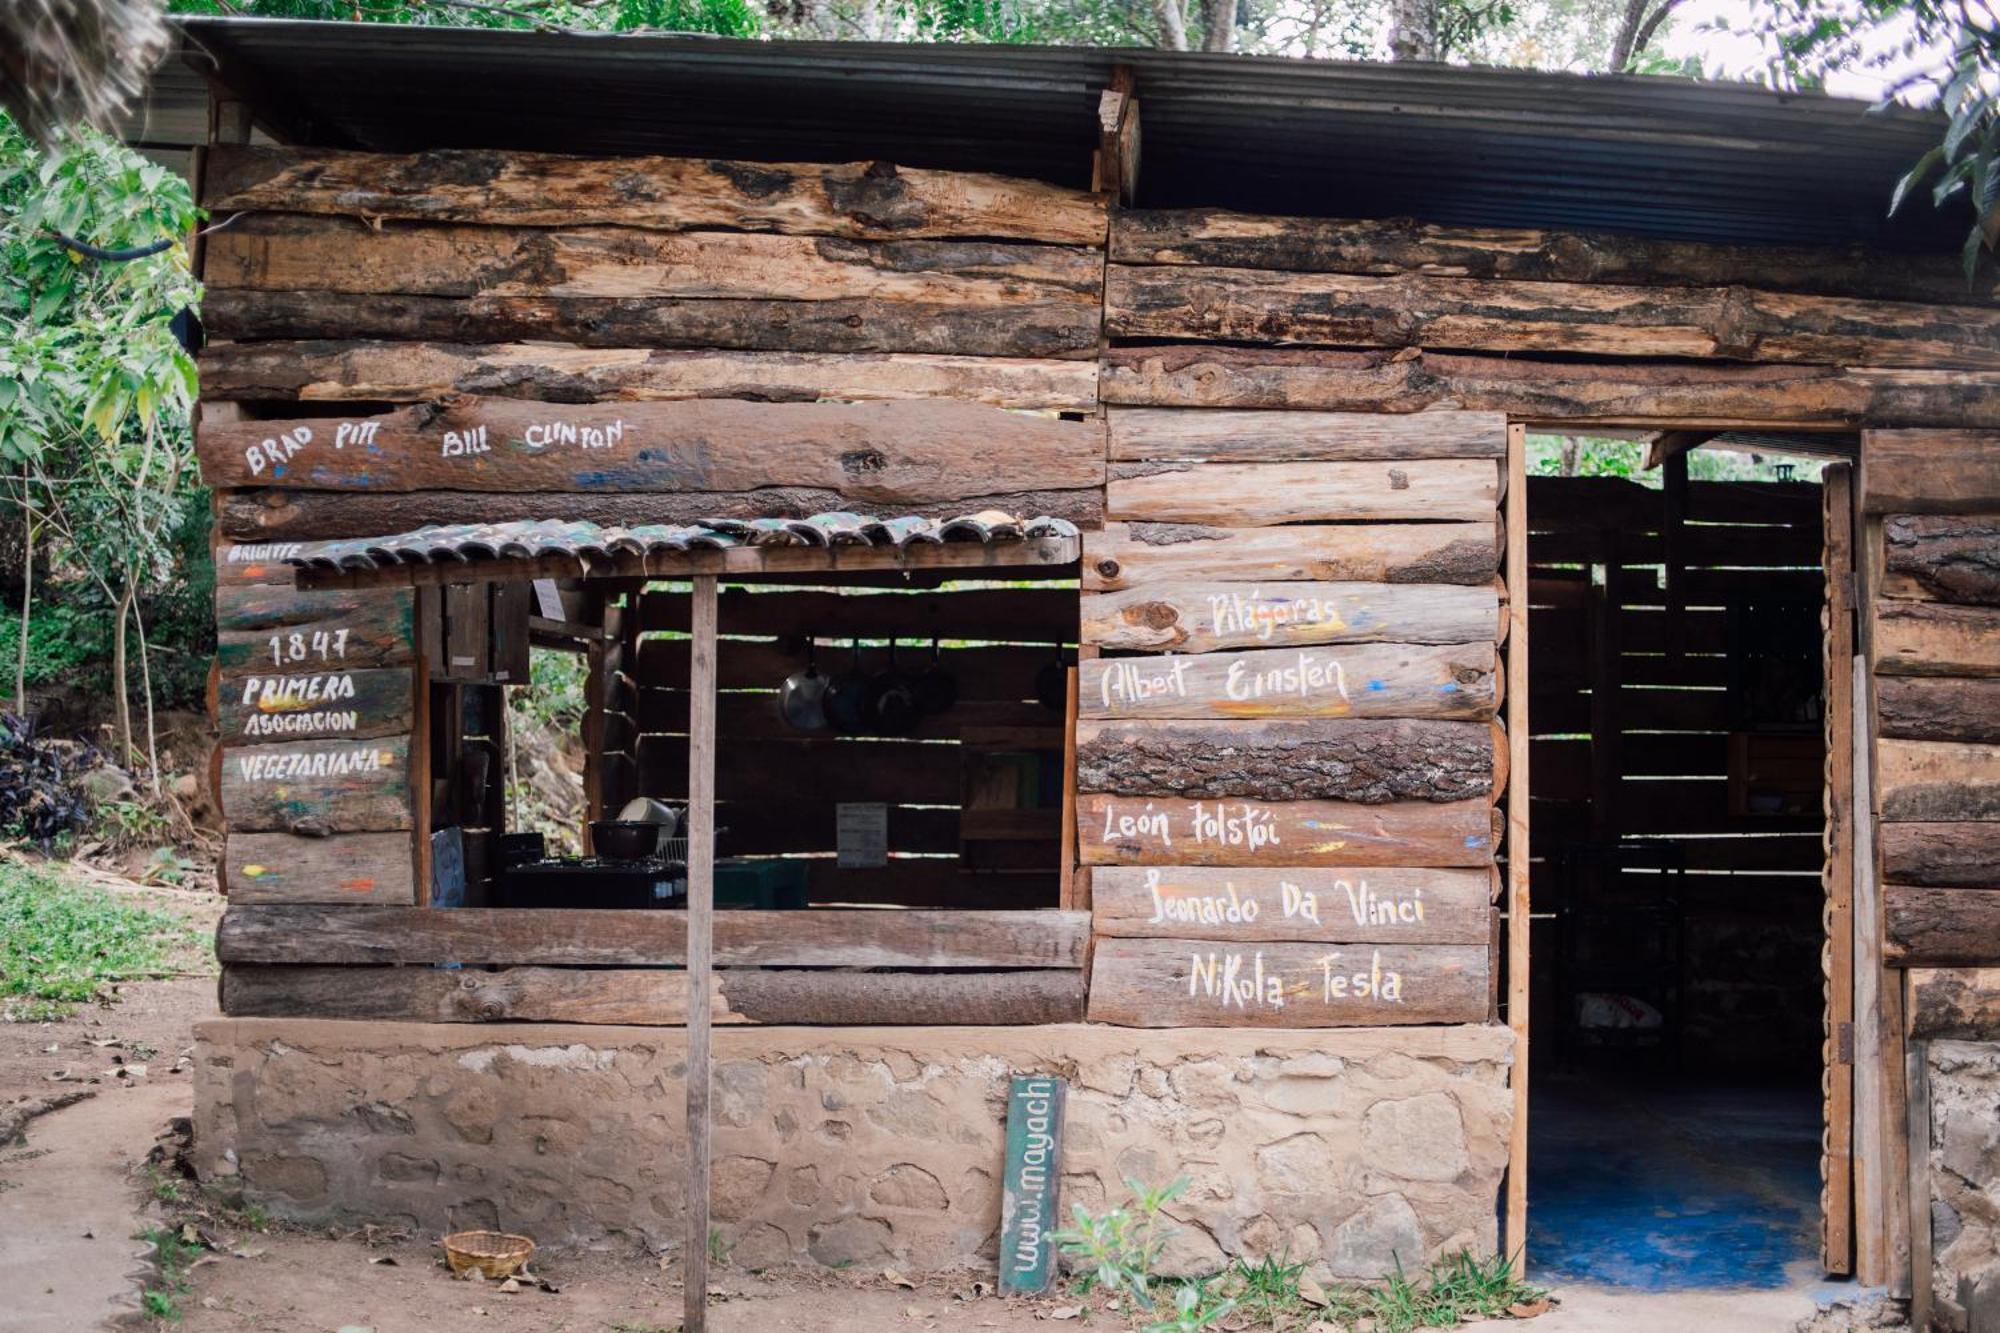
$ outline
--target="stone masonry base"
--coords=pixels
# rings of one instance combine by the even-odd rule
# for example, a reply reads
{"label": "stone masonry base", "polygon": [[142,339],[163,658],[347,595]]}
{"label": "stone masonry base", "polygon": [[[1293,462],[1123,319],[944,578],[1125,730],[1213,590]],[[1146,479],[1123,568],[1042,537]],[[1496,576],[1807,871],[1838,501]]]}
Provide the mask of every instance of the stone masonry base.
{"label": "stone masonry base", "polygon": [[[1040,1028],[720,1028],[714,1033],[714,1217],[737,1263],[751,1268],[793,1262],[884,1264],[929,1271],[991,1266],[997,1250],[1007,1082],[1012,1073],[1054,1073],[1070,1081],[1060,1212],[1122,1201],[1126,1177],[1150,1184],[1190,1177],[1164,1267],[1173,1272],[1215,1271],[1231,1255],[1311,1257],[1322,1277],[1375,1277],[1463,1247],[1491,1254],[1510,1123],[1508,1030],[1493,1026],[1258,1032],[1218,1029],[1145,1031],[1067,1024]],[[275,1215],[307,1222],[390,1222],[422,1232],[501,1225],[556,1248],[621,1237],[661,1250],[680,1243],[684,1186],[683,1035],[679,1030],[561,1025],[447,1025],[224,1018],[198,1028],[194,1157],[203,1179],[230,1178]]]}

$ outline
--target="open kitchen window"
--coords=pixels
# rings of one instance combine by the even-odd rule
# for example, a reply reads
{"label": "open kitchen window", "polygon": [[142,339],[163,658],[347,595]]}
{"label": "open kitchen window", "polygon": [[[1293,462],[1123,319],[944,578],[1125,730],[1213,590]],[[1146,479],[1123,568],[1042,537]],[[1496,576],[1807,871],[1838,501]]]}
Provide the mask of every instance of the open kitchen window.
{"label": "open kitchen window", "polygon": [[749,1022],[1028,1023],[1081,1019],[1086,913],[1073,910],[1074,681],[1079,625],[1076,530],[1066,523],[984,514],[949,520],[822,517],[791,524],[612,530],[585,524],[498,525],[310,547],[300,561],[305,584],[353,591],[412,584],[420,686],[410,777],[420,913],[344,919],[369,961],[421,967],[458,963],[456,977],[416,982],[413,1003],[491,1018],[674,1023],[685,1014],[687,811],[694,765],[692,575],[715,575],[715,1002]]}

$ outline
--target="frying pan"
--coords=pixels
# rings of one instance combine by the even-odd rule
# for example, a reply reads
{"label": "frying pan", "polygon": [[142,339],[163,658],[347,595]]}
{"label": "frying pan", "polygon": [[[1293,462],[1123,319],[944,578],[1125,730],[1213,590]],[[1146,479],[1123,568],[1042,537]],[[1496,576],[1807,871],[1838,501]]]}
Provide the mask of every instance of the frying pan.
{"label": "frying pan", "polygon": [[956,678],[942,666],[939,640],[933,638],[930,665],[913,683],[913,691],[919,712],[926,715],[936,715],[950,710],[956,703],[958,690]]}
{"label": "frying pan", "polygon": [[809,636],[806,641],[806,666],[786,678],[780,688],[780,709],[785,722],[794,730],[811,733],[829,731],[830,725],[825,708],[825,697],[829,688],[829,678],[817,670],[814,640]]}
{"label": "frying pan", "polygon": [[890,640],[887,667],[871,681],[871,710],[876,734],[891,736],[906,735],[914,732],[919,716],[912,679],[897,666],[895,641]]}
{"label": "frying pan", "polygon": [[846,670],[831,678],[821,702],[826,720],[834,731],[847,734],[866,734],[873,722],[873,688],[871,680],[861,671],[859,641],[850,640],[850,658]]}

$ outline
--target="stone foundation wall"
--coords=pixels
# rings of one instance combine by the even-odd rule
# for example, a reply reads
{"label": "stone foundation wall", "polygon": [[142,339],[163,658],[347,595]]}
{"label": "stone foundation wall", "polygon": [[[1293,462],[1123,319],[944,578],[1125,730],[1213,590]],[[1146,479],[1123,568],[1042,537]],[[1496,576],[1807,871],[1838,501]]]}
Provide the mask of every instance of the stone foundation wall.
{"label": "stone foundation wall", "polygon": [[[1142,1031],[1078,1025],[1037,1028],[852,1029],[724,1028],[715,1031],[714,1216],[741,1265],[889,1263],[930,1271],[991,1265],[997,1250],[1007,1082],[1012,1073],[1051,1072],[1071,1082],[1061,1208],[1121,1201],[1127,1176],[1152,1184],[1189,1176],[1166,1266],[1177,1272],[1213,1271],[1235,1254],[1313,1256],[1322,1275],[1372,1278],[1462,1247],[1491,1254],[1511,1116],[1506,1080],[1513,1044],[1505,1027],[1350,1029],[1282,1032]],[[683,1034],[671,1029],[533,1025],[431,1025],[225,1018],[198,1029],[194,1154],[204,1179],[231,1177],[275,1215],[310,1222],[391,1222],[433,1234],[451,1227],[505,1226],[557,1247],[622,1237],[659,1249],[678,1244],[683,1230]]]}
{"label": "stone foundation wall", "polygon": [[1933,1318],[1938,1327],[1956,1331],[2000,1326],[2000,1044],[1939,1040],[1928,1044]]}

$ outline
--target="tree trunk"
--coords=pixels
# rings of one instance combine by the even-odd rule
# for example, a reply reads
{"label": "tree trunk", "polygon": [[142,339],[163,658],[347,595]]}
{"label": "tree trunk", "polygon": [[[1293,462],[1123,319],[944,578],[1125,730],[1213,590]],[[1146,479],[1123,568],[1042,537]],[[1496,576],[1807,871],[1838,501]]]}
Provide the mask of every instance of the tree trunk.
{"label": "tree trunk", "polygon": [[1164,49],[1183,51],[1188,50],[1188,45],[1183,0],[1155,0],[1154,7],[1160,26],[1160,46]]}
{"label": "tree trunk", "polygon": [[1203,51],[1213,53],[1227,53],[1234,50],[1235,40],[1236,0],[1201,0],[1204,22]]}
{"label": "tree trunk", "polygon": [[22,601],[18,633],[14,710],[17,717],[25,719],[27,711],[25,690],[28,661],[33,587],[34,536],[35,532],[34,511],[27,501],[27,478],[24,470],[22,482],[23,539],[24,553]]}
{"label": "tree trunk", "polygon": [[146,747],[151,789],[156,798],[162,795],[162,788],[157,745],[157,732],[150,674],[150,661],[143,620],[143,614],[138,600],[134,597],[131,610],[138,636],[139,658],[145,715]]}
{"label": "tree trunk", "polygon": [[1399,61],[1434,61],[1438,59],[1436,17],[1436,0],[1392,0],[1389,42],[1392,59]]}
{"label": "tree trunk", "polygon": [[127,679],[128,657],[128,628],[131,606],[135,595],[136,577],[127,577],[116,599],[112,665],[116,723],[120,742],[119,761],[121,766],[129,766],[134,749]]}

